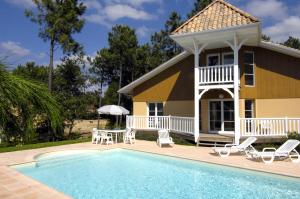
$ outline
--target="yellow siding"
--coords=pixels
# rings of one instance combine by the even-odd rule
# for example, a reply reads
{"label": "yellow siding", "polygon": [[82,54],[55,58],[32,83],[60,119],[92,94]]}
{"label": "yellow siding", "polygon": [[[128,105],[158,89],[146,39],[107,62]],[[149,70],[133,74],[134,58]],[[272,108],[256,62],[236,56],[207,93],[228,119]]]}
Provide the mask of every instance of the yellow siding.
{"label": "yellow siding", "polygon": [[193,117],[194,115],[194,101],[166,101],[164,104],[164,115],[180,116],[185,117]]}
{"label": "yellow siding", "polygon": [[300,98],[296,98],[292,99],[256,99],[256,117],[264,118],[273,117],[295,117],[300,118]]}
{"label": "yellow siding", "polygon": [[147,114],[147,103],[145,102],[133,102],[133,115],[140,116],[146,116]]}

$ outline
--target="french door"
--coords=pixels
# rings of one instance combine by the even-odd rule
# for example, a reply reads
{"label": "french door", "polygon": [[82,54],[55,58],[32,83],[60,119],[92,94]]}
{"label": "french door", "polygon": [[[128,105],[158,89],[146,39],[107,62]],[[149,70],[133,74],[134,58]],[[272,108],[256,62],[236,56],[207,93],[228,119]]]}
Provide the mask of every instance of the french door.
{"label": "french door", "polygon": [[209,102],[209,133],[215,133],[227,131],[234,131],[234,101],[230,100],[214,100]]}

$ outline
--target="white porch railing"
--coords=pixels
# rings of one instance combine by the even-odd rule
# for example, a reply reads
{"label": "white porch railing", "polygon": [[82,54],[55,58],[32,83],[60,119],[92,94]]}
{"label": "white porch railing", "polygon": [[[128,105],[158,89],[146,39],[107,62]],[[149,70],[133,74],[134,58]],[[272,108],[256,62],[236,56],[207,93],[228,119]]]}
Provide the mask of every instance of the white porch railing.
{"label": "white porch railing", "polygon": [[220,65],[218,66],[211,66],[199,67],[199,83],[200,85],[207,84],[218,84],[222,83],[224,84],[233,83],[234,81],[234,66],[232,65]]}
{"label": "white porch railing", "polygon": [[166,129],[172,132],[185,133],[190,134],[194,134],[194,118],[192,117],[186,117],[166,116],[127,116],[126,119],[126,127],[129,128],[144,130],[153,130]]}
{"label": "white porch railing", "polygon": [[272,137],[281,136],[287,136],[288,133],[293,132],[300,133],[300,118],[242,118],[240,119],[241,123],[241,136],[274,136]]}
{"label": "white porch railing", "polygon": [[[300,118],[241,118],[240,121],[241,130],[240,132],[242,137],[256,136],[257,137],[282,137],[287,136],[287,134],[291,132],[295,132],[300,134]],[[126,116],[126,127],[141,130],[153,130],[166,129],[172,132],[190,134],[194,135],[194,117],[162,116]]]}

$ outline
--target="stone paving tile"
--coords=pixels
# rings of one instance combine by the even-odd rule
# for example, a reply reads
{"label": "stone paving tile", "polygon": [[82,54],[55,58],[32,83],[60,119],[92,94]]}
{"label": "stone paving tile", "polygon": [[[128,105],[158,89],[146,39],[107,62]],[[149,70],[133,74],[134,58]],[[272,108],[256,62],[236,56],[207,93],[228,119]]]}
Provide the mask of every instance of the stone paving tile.
{"label": "stone paving tile", "polygon": [[237,155],[233,155],[227,158],[222,158],[212,153],[211,147],[200,147],[176,145],[173,147],[169,147],[161,148],[157,146],[155,142],[143,141],[138,140],[136,144],[130,145],[121,143],[107,146],[105,145],[96,145],[89,143],[83,143],[38,149],[4,153],[0,153],[0,199],[4,198],[7,199],[28,199],[43,198],[41,199],[69,198],[69,197],[43,184],[20,173],[9,166],[25,163],[32,162],[34,161],[36,156],[45,153],[67,150],[107,150],[117,148],[122,148],[126,149],[171,156],[205,162],[230,166],[285,175],[286,175],[300,178],[300,163],[293,163],[288,160],[284,161],[277,161],[272,164],[267,165],[259,161],[248,160],[245,156]]}

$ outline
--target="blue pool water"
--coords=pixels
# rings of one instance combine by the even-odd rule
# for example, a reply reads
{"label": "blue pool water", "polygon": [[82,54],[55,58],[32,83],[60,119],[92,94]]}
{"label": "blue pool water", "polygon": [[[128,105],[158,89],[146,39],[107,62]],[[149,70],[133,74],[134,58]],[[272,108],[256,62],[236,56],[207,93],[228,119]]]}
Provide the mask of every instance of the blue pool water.
{"label": "blue pool water", "polygon": [[300,198],[300,180],[296,179],[222,166],[185,160],[163,156],[118,149],[103,152],[93,151],[82,151],[44,155],[38,158],[37,165],[23,165],[14,167],[19,171],[55,189],[75,198],[119,198],[173,198],[184,198],[211,199],[215,198],[219,199],[234,198],[242,199],[251,198],[264,199],[262,198],[279,199]]}

